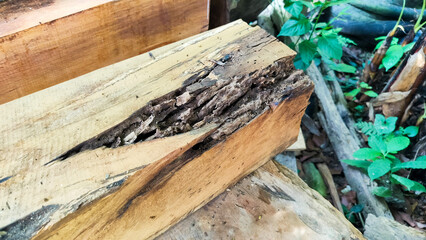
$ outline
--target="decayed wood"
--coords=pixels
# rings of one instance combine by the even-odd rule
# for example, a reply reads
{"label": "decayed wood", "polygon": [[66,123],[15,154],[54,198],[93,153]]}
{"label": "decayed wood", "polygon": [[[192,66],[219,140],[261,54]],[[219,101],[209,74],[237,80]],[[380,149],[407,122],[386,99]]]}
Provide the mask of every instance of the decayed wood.
{"label": "decayed wood", "polygon": [[[154,163],[139,171],[129,178],[119,190],[108,197],[95,202],[70,215],[48,230],[35,237],[35,239],[77,239],[81,238],[90,239],[129,239],[137,237],[141,239],[151,238],[163,232],[169,227],[219,194],[242,177],[258,168],[273,156],[284,149],[296,140],[300,121],[307,103],[311,86],[296,96],[289,98],[279,105],[275,111],[266,112],[232,135],[225,141],[218,144],[198,157],[191,158],[197,151],[187,153],[177,158],[167,158]],[[275,131],[280,132],[286,131],[286,134],[271,134]]]}
{"label": "decayed wood", "polygon": [[162,1],[140,0],[104,0],[84,1],[62,0],[50,1],[35,0],[37,1],[6,1],[0,3],[0,81],[0,103],[4,103],[23,96],[84,74],[97,69],[137,55],[166,44],[188,37],[206,30],[208,26],[208,10],[209,0],[172,0]]}
{"label": "decayed wood", "polygon": [[281,239],[285,240],[304,239],[308,240],[315,239],[364,239],[361,233],[341,214],[326,200],[314,190],[308,187],[295,173],[284,167],[279,172],[275,165],[270,161],[269,162],[241,181],[180,222],[158,237],[156,240],[169,239]]}
{"label": "decayed wood", "polygon": [[[211,179],[212,186],[194,195],[189,204],[182,209],[176,208],[175,218],[159,215],[151,230],[144,233],[146,237],[155,235],[222,191],[227,186],[261,165],[263,157],[281,151],[295,141],[299,130],[300,119],[313,86],[301,72],[294,72],[291,63],[294,52],[259,28],[252,28],[240,21],[217,29],[104,68],[0,106],[3,113],[0,128],[2,140],[0,163],[5,167],[0,170],[1,184],[15,189],[2,188],[0,227],[9,225],[43,206],[59,206],[60,210],[53,213],[54,219],[58,219],[77,208],[76,203],[84,203],[98,195],[94,194],[89,198],[80,191],[72,191],[72,186],[80,181],[88,181],[86,190],[89,195],[99,190],[105,182],[98,180],[108,169],[99,170],[92,179],[88,176],[106,163],[112,163],[117,172],[105,174],[105,181],[114,176],[114,182],[124,179],[127,173],[118,178],[116,173],[132,172],[131,166],[142,167],[160,157],[135,161],[141,154],[141,148],[154,139],[191,131],[186,135],[182,135],[182,148],[190,146],[209,133],[204,142],[177,158],[184,149],[164,151],[163,158],[142,169],[115,194],[98,201],[94,206],[105,201],[114,206],[97,216],[104,220],[116,216],[114,210],[119,210],[121,222],[136,213],[132,210],[150,202],[147,196],[160,199],[163,190],[170,195],[165,203],[174,199],[173,194],[189,191],[175,192],[174,188],[187,187],[197,183],[197,174],[202,173],[208,174],[218,163],[217,176],[227,175],[221,171],[232,171],[229,176],[220,180]],[[242,158],[229,160],[227,151],[236,154],[244,149],[246,141],[253,146],[244,158],[247,163],[239,168]],[[47,186],[58,182],[71,192],[63,197],[52,197],[55,187]],[[181,186],[182,180],[175,177],[189,175],[189,185]],[[209,122],[217,125],[211,133],[209,128],[201,128]],[[166,144],[177,140],[167,139],[151,142]],[[92,206],[73,215],[84,217],[84,212]],[[200,135],[194,136],[194,129],[198,129]],[[152,205],[154,213],[156,208],[165,207]],[[41,184],[41,178],[49,182]],[[122,204],[112,201],[118,198]],[[138,224],[145,224],[143,218]],[[64,168],[69,170],[64,175]]]}

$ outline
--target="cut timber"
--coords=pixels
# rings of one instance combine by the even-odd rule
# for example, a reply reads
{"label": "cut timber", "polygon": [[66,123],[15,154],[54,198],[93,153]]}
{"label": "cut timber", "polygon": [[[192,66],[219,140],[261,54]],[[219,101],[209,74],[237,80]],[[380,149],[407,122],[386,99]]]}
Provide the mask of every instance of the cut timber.
{"label": "cut timber", "polygon": [[[293,70],[292,60],[294,52],[259,28],[253,28],[242,22],[238,21],[205,33],[152,51],[156,59],[147,54],[143,54],[5,104],[1,105],[2,118],[0,132],[3,142],[0,148],[0,184],[6,188],[0,188],[0,226],[7,230],[23,222],[19,220],[48,206],[51,224],[102,193],[109,193],[104,189],[110,177],[114,186],[119,185],[126,176],[135,173],[115,193],[87,205],[37,236],[43,238],[52,234],[61,238],[72,238],[76,236],[109,237],[137,234],[138,238],[150,238],[160,233],[192,211],[216,196],[226,188],[267,161],[272,156],[294,143],[297,137],[301,118],[313,88],[312,84],[302,72]],[[169,144],[160,155],[150,157],[142,153],[143,146],[168,144],[179,138],[182,142]],[[78,219],[85,218],[89,213],[93,226],[88,221],[81,227]],[[116,231],[96,231],[112,227],[104,221],[112,222]],[[92,215],[91,210],[104,209]],[[129,220],[134,227],[126,226]],[[195,147],[184,151],[199,141]],[[79,184],[78,191],[72,185]]]}
{"label": "cut timber", "polygon": [[63,0],[36,0],[32,1],[5,1],[0,3],[0,104],[26,95],[87,73],[97,69],[137,55],[158,47],[196,34],[206,30],[208,26],[208,12],[209,0],[169,0],[163,1],[141,0],[99,0],[85,1]]}
{"label": "cut timber", "polygon": [[279,172],[275,165],[270,161],[250,175],[240,181],[235,185],[158,237],[157,240],[174,239],[178,240],[191,239],[256,239],[309,240],[364,239],[361,233],[321,195],[306,185],[295,173],[284,167]]}

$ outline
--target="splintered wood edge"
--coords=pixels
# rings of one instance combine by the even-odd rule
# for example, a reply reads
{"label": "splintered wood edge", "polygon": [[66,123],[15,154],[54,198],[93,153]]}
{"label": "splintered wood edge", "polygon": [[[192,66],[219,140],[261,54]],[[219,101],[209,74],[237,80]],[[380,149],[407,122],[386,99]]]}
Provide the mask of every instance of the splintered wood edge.
{"label": "splintered wood edge", "polygon": [[187,215],[212,199],[237,181],[262,165],[272,157],[294,143],[298,135],[301,118],[308,103],[309,97],[313,90],[313,85],[308,81],[304,86],[294,89],[291,96],[278,105],[275,110],[266,112],[253,120],[246,126],[240,129],[224,141],[217,144],[205,152],[199,152],[200,156],[191,158],[194,153],[189,150],[179,157],[175,156],[166,158],[140,170],[126,181],[124,185],[116,192],[107,197],[94,202],[78,210],[50,228],[37,235],[33,239],[118,239],[130,239],[136,236],[140,239],[149,239],[158,235]]}

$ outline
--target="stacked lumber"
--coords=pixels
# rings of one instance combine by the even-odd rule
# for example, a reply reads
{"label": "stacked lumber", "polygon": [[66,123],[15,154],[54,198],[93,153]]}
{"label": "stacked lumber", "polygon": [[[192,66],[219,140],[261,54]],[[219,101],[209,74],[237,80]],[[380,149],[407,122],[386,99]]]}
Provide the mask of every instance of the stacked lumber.
{"label": "stacked lumber", "polygon": [[253,28],[242,22],[238,21],[222,27],[123,61],[0,106],[2,117],[0,132],[3,142],[1,146],[0,195],[0,227],[9,235],[23,234],[27,237],[33,236],[39,229],[44,228],[34,239],[82,239],[153,238],[206,203],[296,141],[302,116],[313,88],[311,81],[300,71],[295,71],[292,64],[295,53],[283,44],[259,28]]}
{"label": "stacked lumber", "polygon": [[33,1],[0,1],[0,104],[26,95],[82,75],[97,69],[140,54],[161,46],[196,34],[206,30],[208,26],[208,12],[209,0],[172,0],[163,1],[141,0],[100,0],[84,1],[62,0],[37,0]]}

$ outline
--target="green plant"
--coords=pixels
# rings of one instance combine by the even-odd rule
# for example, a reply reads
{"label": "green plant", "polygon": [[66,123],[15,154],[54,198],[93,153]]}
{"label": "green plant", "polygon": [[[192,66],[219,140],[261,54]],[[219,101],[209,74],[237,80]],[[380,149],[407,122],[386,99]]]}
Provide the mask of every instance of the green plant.
{"label": "green plant", "polygon": [[[327,8],[334,5],[350,2],[351,1],[347,0],[315,1],[317,2],[294,0],[284,0],[285,5],[284,9],[292,15],[292,16],[282,27],[278,36],[300,36],[293,47],[298,51],[298,53],[294,61],[295,67],[299,69],[305,69],[311,64],[312,60],[320,58],[328,64],[331,69],[342,72],[355,73],[356,69],[355,67],[341,63],[337,64],[333,60],[340,60],[342,56],[342,47],[348,44],[355,44],[353,41],[340,35],[341,28],[332,28],[331,23],[345,13],[344,11],[327,23],[319,22],[322,12]],[[309,9],[318,9],[318,13],[316,17],[312,19],[306,17],[301,13],[305,7]],[[308,39],[302,40],[302,36],[309,33]]]}
{"label": "green plant", "polygon": [[377,97],[378,95],[377,93],[371,90],[373,88],[364,82],[362,82],[358,85],[360,86],[356,88],[351,91],[344,94],[345,96],[351,98],[352,100],[356,100],[357,99],[356,96],[360,93],[362,93],[370,97]]}
{"label": "green plant", "polygon": [[344,212],[345,217],[353,224],[355,224],[357,220],[356,217],[357,217],[359,221],[360,221],[362,226],[365,226],[364,221],[361,215],[362,210],[364,209],[364,205],[363,204],[359,204],[352,206],[350,210],[344,205],[342,203],[342,207]]}
{"label": "green plant", "polygon": [[[395,37],[392,40],[391,45],[387,51],[384,58],[383,57],[382,63],[379,68],[381,68],[385,67],[386,71],[395,66],[400,60],[405,52],[407,52],[411,50],[415,43],[410,43],[404,46],[398,45],[399,39]],[[377,50],[384,42],[386,38],[386,36],[382,36],[375,39],[376,41],[381,40],[376,46],[375,50]]]}
{"label": "green plant", "polygon": [[[380,66],[380,68],[385,67],[386,71],[395,66],[400,60],[405,53],[411,50],[415,43],[413,42],[406,45],[402,46],[398,44],[399,38],[393,37],[391,44],[384,57]],[[417,33],[426,23],[426,21],[422,23],[423,14],[425,9],[426,4],[426,0],[423,0],[423,3],[420,15],[416,22],[414,26],[414,33]],[[398,25],[402,17],[405,7],[405,0],[404,1],[402,10],[398,20],[393,30],[391,31],[395,32],[399,25]],[[381,40],[376,46],[375,51],[385,42],[386,36],[382,36],[375,39],[376,41]]]}
{"label": "green plant", "polygon": [[392,195],[392,188],[388,185],[397,184],[404,186],[411,191],[426,192],[426,188],[422,184],[396,174],[400,169],[426,169],[426,157],[422,157],[418,158],[414,161],[402,162],[394,155],[408,147],[410,143],[409,137],[413,137],[417,135],[418,131],[418,127],[412,126],[395,130],[396,126],[397,118],[393,117],[385,118],[382,114],[377,114],[375,120],[374,124],[370,122],[361,122],[356,125],[364,134],[368,136],[368,148],[362,148],[355,152],[352,156],[359,160],[342,160],[348,164],[366,170],[371,180],[383,180],[379,183],[386,186],[380,186],[374,189],[373,193],[378,196],[384,197],[388,197]]}

